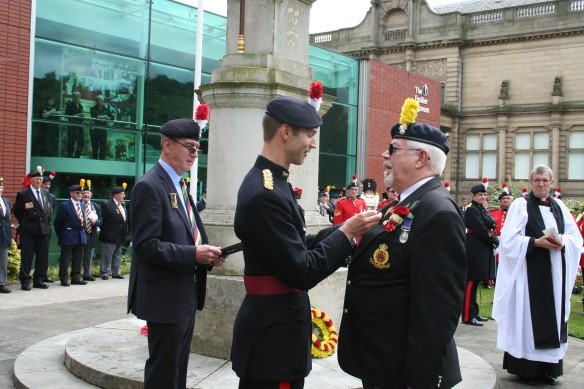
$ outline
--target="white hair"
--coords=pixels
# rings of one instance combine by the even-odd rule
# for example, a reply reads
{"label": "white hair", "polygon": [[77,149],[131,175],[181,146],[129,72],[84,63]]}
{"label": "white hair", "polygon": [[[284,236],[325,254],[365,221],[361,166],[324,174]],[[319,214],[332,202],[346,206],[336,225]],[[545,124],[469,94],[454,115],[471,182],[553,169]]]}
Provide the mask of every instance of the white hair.
{"label": "white hair", "polygon": [[446,154],[439,148],[435,146],[425,143],[417,141],[407,140],[407,147],[410,148],[420,149],[426,151],[428,155],[429,165],[431,172],[436,175],[441,175],[444,170],[446,162]]}

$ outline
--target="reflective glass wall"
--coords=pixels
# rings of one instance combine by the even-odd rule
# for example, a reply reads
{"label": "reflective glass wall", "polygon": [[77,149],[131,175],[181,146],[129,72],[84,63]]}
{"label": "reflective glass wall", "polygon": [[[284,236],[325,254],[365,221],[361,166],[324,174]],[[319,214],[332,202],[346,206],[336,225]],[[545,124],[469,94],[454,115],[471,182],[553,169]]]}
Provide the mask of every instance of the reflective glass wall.
{"label": "reflective glass wall", "polygon": [[[192,117],[197,9],[169,0],[150,1],[136,0],[37,0],[31,141],[31,166],[41,165],[47,169],[57,171],[51,190],[60,200],[68,197],[67,187],[82,178],[92,180],[95,199],[104,200],[110,197],[109,189],[124,182],[128,184],[127,199],[135,181],[157,161],[160,153],[159,127],[170,118]],[[334,185],[342,188],[355,170],[357,121],[358,61],[311,45],[309,62],[316,78],[325,84],[325,93],[337,97],[333,107],[324,118],[320,141],[320,186]],[[205,13],[203,35],[202,83],[210,83],[210,75],[226,51],[226,18],[210,13]],[[204,153],[199,155],[199,193],[206,180],[206,157]],[[207,128],[203,131],[202,150],[207,151]]]}

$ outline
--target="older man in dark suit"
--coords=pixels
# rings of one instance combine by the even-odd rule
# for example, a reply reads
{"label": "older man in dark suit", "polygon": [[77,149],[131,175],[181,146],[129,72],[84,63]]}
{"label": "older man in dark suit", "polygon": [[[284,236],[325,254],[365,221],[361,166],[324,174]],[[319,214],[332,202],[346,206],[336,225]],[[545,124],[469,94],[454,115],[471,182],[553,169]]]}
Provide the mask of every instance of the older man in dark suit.
{"label": "older man in dark suit", "polygon": [[[387,206],[381,210],[383,217],[379,225],[364,234],[350,264],[339,341],[339,364],[344,371],[362,379],[364,388],[451,388],[462,380],[454,336],[461,310],[466,268],[464,222],[456,204],[438,179],[444,168],[449,147],[446,136],[438,129],[412,120],[395,125],[391,130],[392,139],[388,149],[383,153],[384,165],[387,169],[392,168],[392,182],[385,181],[402,195],[396,208]],[[407,99],[414,107],[413,111],[418,112],[419,105],[413,99]]]}
{"label": "older man in dark suit", "polygon": [[161,129],[161,155],[157,164],[138,181],[132,191],[131,202],[133,254],[128,295],[128,312],[132,312],[139,318],[147,321],[149,356],[145,365],[144,389],[155,388],[184,389],[186,385],[186,376],[196,310],[202,310],[205,300],[206,274],[212,265],[223,264],[220,248],[209,245],[206,233],[192,198],[188,195],[183,196],[183,187],[187,191],[181,175],[190,170],[197,157],[200,135],[200,128],[192,119],[175,119],[164,124]]}
{"label": "older man in dark suit", "polygon": [[8,250],[10,247],[12,240],[12,234],[11,229],[12,227],[10,215],[11,204],[6,198],[2,196],[4,188],[2,176],[0,178],[0,293],[11,293],[10,289],[6,287],[8,256]]}
{"label": "older man in dark suit", "polygon": [[[70,199],[61,203],[57,210],[54,225],[56,234],[58,238],[58,243],[61,249],[59,261],[59,276],[62,286],[79,285],[86,285],[86,282],[82,279],[80,271],[84,248],[87,242],[86,227],[87,223],[86,216],[85,207],[82,200],[81,189],[81,185],[74,185],[69,188]],[[68,269],[69,259],[71,259],[71,282],[68,278]]]}
{"label": "older man in dark suit", "polygon": [[111,274],[113,278],[120,279],[124,279],[120,269],[121,265],[123,245],[127,236],[127,228],[129,216],[124,202],[125,194],[124,187],[118,186],[111,189],[112,198],[101,205],[102,222],[99,237],[101,253],[100,262],[100,272],[103,280],[107,280]]}
{"label": "older man in dark suit", "polygon": [[[50,233],[50,215],[52,210],[49,204],[48,192],[41,188],[42,180],[42,167],[25,176],[26,187],[17,194],[14,206],[12,211],[19,223],[18,231],[20,236],[21,254],[21,264],[19,276],[21,284],[21,289],[27,291],[31,290],[30,282],[33,278],[33,288],[47,289],[48,285],[43,282],[48,264],[48,256]],[[34,256],[36,255],[34,277],[30,276]]]}

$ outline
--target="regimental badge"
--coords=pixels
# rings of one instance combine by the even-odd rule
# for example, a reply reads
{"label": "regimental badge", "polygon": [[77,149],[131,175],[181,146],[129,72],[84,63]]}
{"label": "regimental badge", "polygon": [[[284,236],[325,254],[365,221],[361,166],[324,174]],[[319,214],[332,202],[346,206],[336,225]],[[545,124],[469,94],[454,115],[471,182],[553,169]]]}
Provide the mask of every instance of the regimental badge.
{"label": "regimental badge", "polygon": [[369,262],[374,266],[379,269],[386,269],[390,268],[388,246],[383,242],[374,253],[372,258],[369,259]]}
{"label": "regimental badge", "polygon": [[25,208],[26,209],[30,209],[34,208],[34,204],[32,202],[28,202],[24,204]]}
{"label": "regimental badge", "polygon": [[169,195],[172,209],[178,209],[177,194],[175,193],[170,193]]}
{"label": "regimental badge", "polygon": [[263,173],[264,181],[264,188],[268,190],[273,190],[273,178],[272,173],[269,169],[265,169],[261,172]]}

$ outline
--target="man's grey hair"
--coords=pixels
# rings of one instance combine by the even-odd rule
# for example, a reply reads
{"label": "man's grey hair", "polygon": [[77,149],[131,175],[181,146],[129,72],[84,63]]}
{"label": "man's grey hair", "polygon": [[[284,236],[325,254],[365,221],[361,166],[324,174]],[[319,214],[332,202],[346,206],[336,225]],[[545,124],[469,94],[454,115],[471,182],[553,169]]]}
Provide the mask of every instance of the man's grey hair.
{"label": "man's grey hair", "polygon": [[435,146],[429,144],[411,140],[407,140],[406,144],[408,148],[412,148],[419,149],[426,151],[428,155],[429,159],[429,166],[432,173],[436,175],[441,175],[444,170],[446,162],[446,154],[439,148]]}
{"label": "man's grey hair", "polygon": [[534,174],[544,174],[549,172],[550,179],[553,180],[553,171],[549,166],[542,164],[538,164],[540,165],[535,166],[530,173],[530,180],[533,179]]}

